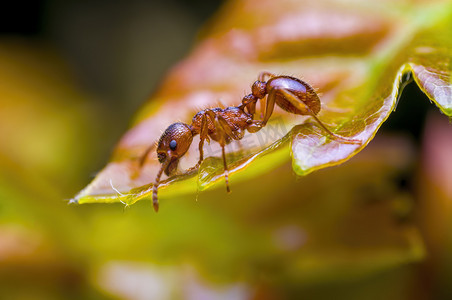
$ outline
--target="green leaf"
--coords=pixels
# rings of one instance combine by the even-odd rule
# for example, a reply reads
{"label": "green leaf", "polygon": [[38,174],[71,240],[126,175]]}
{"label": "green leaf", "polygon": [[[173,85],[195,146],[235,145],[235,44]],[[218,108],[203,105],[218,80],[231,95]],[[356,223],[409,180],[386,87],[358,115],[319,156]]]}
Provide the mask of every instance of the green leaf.
{"label": "green leaf", "polygon": [[[328,136],[318,124],[309,118],[292,115],[276,108],[269,124],[258,133],[245,135],[244,141],[231,143],[227,149],[232,183],[249,179],[270,171],[292,158],[293,170],[299,175],[305,175],[319,169],[342,163],[357,154],[373,139],[379,128],[395,108],[401,90],[412,78],[445,115],[452,117],[451,59],[452,55],[452,7],[451,2],[401,3],[362,1],[348,5],[326,1],[316,3],[285,1],[259,3],[249,0],[228,3],[216,16],[210,27],[190,55],[169,73],[159,90],[141,110],[131,128],[120,141],[110,162],[85,189],[75,197],[74,202],[82,203],[99,202],[123,202],[129,204],[151,196],[152,185],[159,167],[154,150],[150,153],[145,166],[141,170],[137,163],[148,147],[154,144],[167,126],[177,121],[189,123],[193,115],[202,108],[237,105],[261,71],[292,75],[301,78],[316,88],[322,100],[322,109],[318,117],[336,134],[361,140],[361,145],[344,143]],[[222,183],[223,168],[218,145],[213,143],[205,148],[207,158],[198,171],[184,172],[196,163],[198,157],[197,140],[192,145],[182,160],[179,175],[166,179],[158,190],[161,199],[183,194],[191,194]]]}

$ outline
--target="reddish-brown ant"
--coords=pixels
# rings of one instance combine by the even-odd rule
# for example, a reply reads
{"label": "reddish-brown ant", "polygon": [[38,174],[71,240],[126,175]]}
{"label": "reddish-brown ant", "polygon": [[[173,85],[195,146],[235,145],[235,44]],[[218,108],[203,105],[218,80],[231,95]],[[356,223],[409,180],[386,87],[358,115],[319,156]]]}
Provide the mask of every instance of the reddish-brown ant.
{"label": "reddish-brown ant", "polygon": [[[252,93],[244,97],[241,104],[236,107],[206,109],[199,112],[193,117],[191,125],[179,122],[171,125],[166,129],[158,141],[157,154],[161,167],[157,174],[153,187],[153,206],[156,212],[159,208],[157,195],[159,183],[163,172],[169,177],[176,172],[180,158],[187,152],[195,135],[200,134],[199,150],[200,156],[197,164],[193,168],[199,167],[203,159],[203,146],[205,141],[213,140],[219,143],[222,149],[222,154],[227,192],[229,192],[228,169],[225,152],[225,146],[233,140],[239,140],[243,138],[246,129],[249,133],[254,133],[265,127],[272,114],[275,104],[288,112],[299,115],[308,115],[314,118],[323,129],[331,136],[346,143],[359,143],[361,141],[340,136],[330,131],[316,116],[321,108],[320,100],[313,88],[302,80],[289,76],[279,76],[266,72],[262,72],[252,86]],[[262,120],[253,120],[256,112],[256,104],[259,99],[264,111]],[[142,165],[149,151],[146,151],[141,160]],[[264,81],[266,77],[270,77],[268,81]]]}

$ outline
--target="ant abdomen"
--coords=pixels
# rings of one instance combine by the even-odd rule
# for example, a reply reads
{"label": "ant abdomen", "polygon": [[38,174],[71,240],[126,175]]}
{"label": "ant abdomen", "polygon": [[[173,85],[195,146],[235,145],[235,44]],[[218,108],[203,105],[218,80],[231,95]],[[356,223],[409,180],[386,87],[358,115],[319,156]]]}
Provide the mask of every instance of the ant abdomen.
{"label": "ant abdomen", "polygon": [[[297,78],[288,76],[277,76],[268,80],[267,87],[268,94],[274,91],[276,104],[284,110],[291,113],[301,115],[309,115],[313,114],[317,115],[320,111],[321,107],[320,99],[314,89],[307,83]],[[296,106],[289,101],[288,101],[287,93],[291,93],[296,97],[298,101],[304,104],[302,107]]]}

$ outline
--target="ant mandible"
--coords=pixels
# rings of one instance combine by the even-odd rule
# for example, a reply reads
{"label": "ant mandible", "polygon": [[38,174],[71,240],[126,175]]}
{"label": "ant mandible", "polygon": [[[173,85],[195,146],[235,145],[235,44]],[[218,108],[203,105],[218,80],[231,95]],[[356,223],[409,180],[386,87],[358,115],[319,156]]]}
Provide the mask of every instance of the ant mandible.
{"label": "ant mandible", "polygon": [[[199,151],[199,161],[192,169],[198,168],[203,160],[203,146],[205,141],[213,140],[219,143],[222,149],[222,155],[224,167],[224,173],[227,191],[230,192],[228,175],[229,175],[225,152],[225,146],[233,140],[239,140],[243,138],[246,129],[249,133],[254,133],[265,127],[273,112],[275,104],[287,112],[299,115],[308,115],[314,118],[323,129],[332,137],[343,142],[357,144],[361,141],[338,135],[330,131],[316,116],[321,108],[320,99],[312,87],[304,81],[294,77],[274,74],[267,72],[261,72],[252,86],[252,93],[245,96],[239,106],[234,107],[205,109],[199,112],[193,117],[191,125],[180,122],[172,124],[164,132],[157,143],[157,154],[161,167],[157,174],[153,187],[152,197],[154,210],[158,212],[159,206],[157,194],[160,181],[163,172],[169,177],[176,172],[180,158],[187,152],[195,135],[200,134]],[[256,112],[256,104],[259,99],[264,110],[262,120],[253,120]],[[140,164],[143,165],[150,148],[142,156]],[[269,80],[265,81],[266,76]]]}

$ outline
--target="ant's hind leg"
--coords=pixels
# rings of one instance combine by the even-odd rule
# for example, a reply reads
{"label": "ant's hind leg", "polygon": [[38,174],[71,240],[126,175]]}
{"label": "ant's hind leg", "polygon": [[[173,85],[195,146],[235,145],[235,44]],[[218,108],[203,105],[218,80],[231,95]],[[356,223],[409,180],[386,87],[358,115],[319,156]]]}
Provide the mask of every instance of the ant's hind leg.
{"label": "ant's hind leg", "polygon": [[262,121],[263,126],[262,127],[266,125],[266,124],[270,118],[273,112],[276,100],[276,91],[275,89],[271,89],[271,90],[267,97],[266,102],[264,115]]}
{"label": "ant's hind leg", "polygon": [[267,77],[268,75],[269,78],[277,76],[274,74],[269,72],[263,71],[264,72],[260,72],[258,76],[258,80],[262,82],[265,82],[265,77]]}
{"label": "ant's hind leg", "polygon": [[330,135],[335,138],[335,139],[340,140],[346,143],[355,144],[360,144],[363,143],[359,140],[354,139],[341,136],[334,133],[323,124],[320,120],[312,111],[307,104],[302,101],[292,93],[290,91],[283,89],[278,89],[284,96],[284,98],[297,108],[302,111],[306,112],[317,121],[320,126]]}
{"label": "ant's hind leg", "polygon": [[[268,72],[264,71],[258,74],[258,81],[265,82],[266,82],[266,77],[267,77],[271,78],[276,76],[275,74]],[[265,116],[265,97],[260,99],[259,100],[261,113],[260,116],[263,119]]]}

